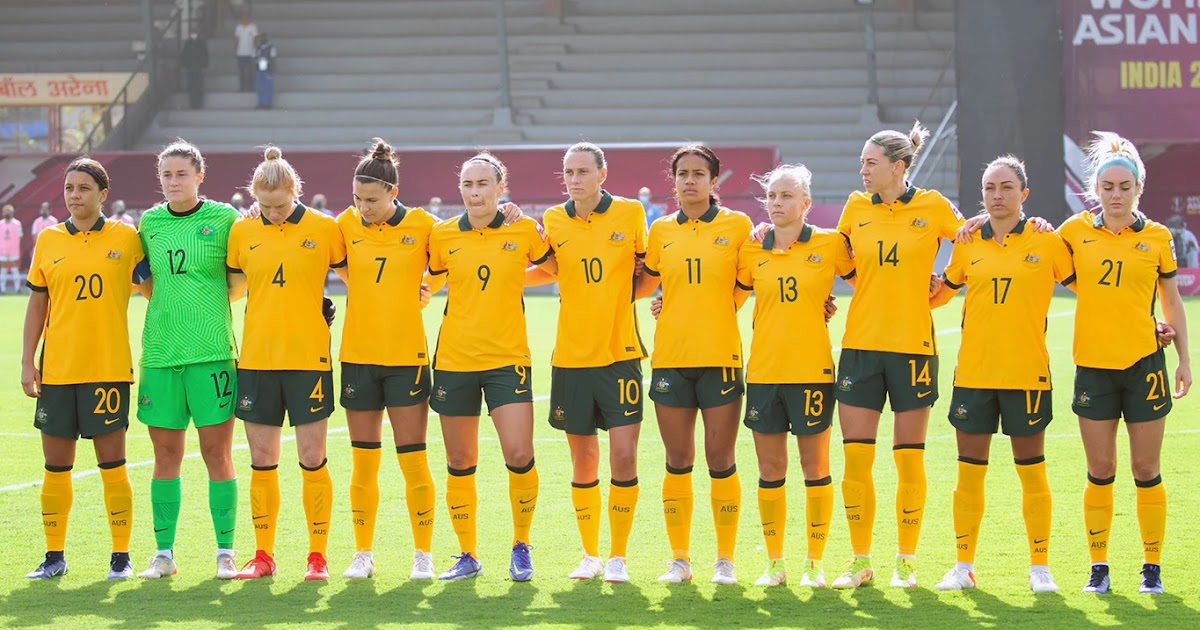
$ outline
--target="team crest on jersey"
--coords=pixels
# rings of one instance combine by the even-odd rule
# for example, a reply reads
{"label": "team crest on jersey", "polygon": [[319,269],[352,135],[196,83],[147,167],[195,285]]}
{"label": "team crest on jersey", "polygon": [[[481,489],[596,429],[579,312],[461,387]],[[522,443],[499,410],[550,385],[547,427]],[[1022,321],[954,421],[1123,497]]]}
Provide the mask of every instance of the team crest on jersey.
{"label": "team crest on jersey", "polygon": [[841,391],[850,391],[853,386],[853,381],[848,376],[844,376],[837,382],[837,388]]}
{"label": "team crest on jersey", "polygon": [[434,389],[433,398],[438,401],[445,401],[447,397],[447,393],[444,387],[439,386]]}
{"label": "team crest on jersey", "polygon": [[314,249],[317,247],[317,243],[310,239],[306,239],[302,242],[301,246],[306,249]]}
{"label": "team crest on jersey", "polygon": [[41,425],[45,423],[48,416],[47,411],[43,408],[39,407],[35,415],[35,424]]}
{"label": "team crest on jersey", "polygon": [[620,244],[624,242],[626,237],[625,237],[624,233],[618,232],[614,232],[610,235],[609,242],[613,244]]}
{"label": "team crest on jersey", "polygon": [[241,398],[238,403],[238,409],[244,411],[249,411],[253,410],[254,403],[252,399],[248,395]]}
{"label": "team crest on jersey", "polygon": [[119,261],[122,256],[120,252],[116,250],[110,250],[107,254],[107,258],[111,261]]}
{"label": "team crest on jersey", "polygon": [[516,243],[511,241],[508,241],[503,244],[502,248],[506,251],[516,251],[518,247]]}
{"label": "team crest on jersey", "polygon": [[963,420],[967,419],[968,409],[965,404],[959,404],[954,410],[954,417],[958,419]]}
{"label": "team crest on jersey", "polygon": [[1028,263],[1033,264],[1040,262],[1040,257],[1034,254],[1029,254],[1024,258],[1024,262]]}
{"label": "team crest on jersey", "polygon": [[751,406],[747,411],[746,416],[746,420],[750,422],[755,422],[759,419],[760,412],[756,406]]}
{"label": "team crest on jersey", "polygon": [[556,406],[553,411],[552,414],[553,419],[558,422],[562,422],[565,418],[565,412],[563,408],[559,406]]}
{"label": "team crest on jersey", "polygon": [[720,246],[725,246],[729,244],[729,240],[725,237],[719,236],[714,239],[713,244]]}
{"label": "team crest on jersey", "polygon": [[1075,401],[1077,406],[1082,407],[1089,407],[1090,405],[1091,399],[1088,393],[1085,391],[1079,393],[1076,397]]}
{"label": "team crest on jersey", "polygon": [[1141,252],[1150,252],[1150,246],[1142,242],[1137,242],[1134,248]]}
{"label": "team crest on jersey", "polygon": [[212,238],[215,233],[215,229],[211,227],[207,226],[203,226],[199,229],[198,234],[199,238],[203,240],[208,240]]}
{"label": "team crest on jersey", "polygon": [[809,255],[806,259],[807,262],[814,264],[819,264],[823,262],[823,258],[819,255],[814,253]]}
{"label": "team crest on jersey", "polygon": [[660,378],[654,385],[654,391],[658,393],[666,393],[670,392],[671,386],[668,380],[664,378]]}
{"label": "team crest on jersey", "polygon": [[401,240],[401,245],[412,245],[416,243],[416,239],[410,235],[405,235]]}
{"label": "team crest on jersey", "polygon": [[927,226],[927,222],[921,218],[914,218],[910,225],[915,228],[923,228]]}
{"label": "team crest on jersey", "polygon": [[343,395],[347,398],[354,398],[356,393],[356,386],[352,383],[347,382],[343,384]]}

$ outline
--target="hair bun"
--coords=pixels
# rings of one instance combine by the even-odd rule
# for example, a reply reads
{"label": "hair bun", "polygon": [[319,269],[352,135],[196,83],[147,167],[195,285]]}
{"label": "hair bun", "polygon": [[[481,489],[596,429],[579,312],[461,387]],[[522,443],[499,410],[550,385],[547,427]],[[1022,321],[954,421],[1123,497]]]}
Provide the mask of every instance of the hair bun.
{"label": "hair bun", "polygon": [[282,153],[281,149],[275,146],[268,146],[264,151],[264,159],[269,161],[272,160],[277,160],[282,157]]}
{"label": "hair bun", "polygon": [[372,140],[373,145],[371,151],[371,159],[381,161],[392,161],[394,154],[394,150],[387,142],[377,137]]}

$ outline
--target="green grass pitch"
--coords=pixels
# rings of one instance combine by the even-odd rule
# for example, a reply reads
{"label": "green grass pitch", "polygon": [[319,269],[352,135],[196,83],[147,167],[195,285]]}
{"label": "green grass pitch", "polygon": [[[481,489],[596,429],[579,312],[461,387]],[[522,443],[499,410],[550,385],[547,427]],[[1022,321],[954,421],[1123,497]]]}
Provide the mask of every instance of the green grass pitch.
{"label": "green grass pitch", "polygon": [[[536,575],[531,583],[512,583],[506,573],[511,530],[505,470],[493,429],[484,417],[478,480],[481,505],[480,551],[486,572],[474,582],[409,582],[411,542],[398,466],[386,457],[381,471],[382,503],[374,553],[379,573],[373,580],[351,583],[339,577],[354,552],[348,505],[350,458],[344,416],[339,409],[330,422],[329,459],[337,493],[330,547],[331,581],[311,584],[302,580],[307,545],[300,502],[300,474],[290,444],[284,447],[281,470],[283,501],[277,555],[279,576],[254,582],[222,582],[214,579],[214,542],[207,509],[205,476],[193,435],[184,469],[184,502],[176,554],[180,571],[173,579],[106,581],[109,535],[102,516],[101,486],[90,447],[80,444],[68,546],[69,577],[36,583],[22,577],[40,561],[44,539],[37,514],[42,464],[38,435],[32,426],[33,402],[23,396],[19,384],[20,328],[26,299],[0,297],[0,319],[9,323],[0,340],[0,516],[8,563],[0,574],[0,625],[11,627],[186,627],[297,626],[324,628],[376,626],[483,627],[548,626],[602,628],[649,626],[690,627],[911,627],[988,628],[1037,623],[1041,628],[1153,623],[1165,627],[1191,627],[1200,616],[1200,586],[1189,581],[1200,568],[1200,496],[1194,462],[1200,459],[1199,392],[1179,402],[1168,422],[1162,469],[1171,502],[1164,558],[1165,596],[1137,595],[1141,553],[1124,433],[1122,429],[1111,555],[1114,592],[1102,598],[1079,593],[1089,567],[1082,522],[1084,455],[1070,407],[1072,298],[1055,298],[1050,311],[1048,338],[1056,382],[1055,420],[1048,430],[1047,457],[1055,504],[1050,566],[1061,593],[1034,597],[1027,589],[1027,548],[1021,516],[1019,487],[1006,438],[995,439],[988,481],[987,507],[976,568],[980,589],[942,594],[932,588],[954,559],[950,498],[955,481],[955,444],[946,419],[962,298],[935,313],[942,359],[941,398],[934,409],[927,443],[928,503],[919,559],[920,589],[905,591],[885,586],[893,564],[895,529],[891,508],[896,476],[888,449],[891,422],[885,414],[875,472],[879,502],[873,558],[883,584],[850,592],[750,585],[765,565],[755,497],[756,465],[750,431],[741,429],[737,456],[743,483],[743,510],[736,557],[740,586],[718,588],[708,582],[715,549],[706,475],[697,473],[693,547],[696,582],[668,587],[655,582],[669,556],[659,505],[664,456],[649,402],[640,452],[641,499],[629,550],[630,584],[578,583],[565,578],[581,557],[569,494],[570,463],[566,442],[546,424],[550,358],[557,314],[557,299],[533,296],[526,301],[535,367],[536,457],[541,475],[541,496],[532,534]],[[127,440],[136,515],[132,553],[137,571],[154,551],[149,500],[152,449],[144,427],[134,421]],[[444,511],[444,453],[436,418],[428,434],[430,461],[439,492],[434,554],[438,571],[448,567],[457,548]],[[802,479],[795,455],[790,473],[787,553],[795,582],[804,556]],[[248,517],[249,456],[239,427],[233,453],[240,480],[238,564],[253,554],[253,534]],[[830,581],[850,554],[847,530],[837,508],[824,563]],[[145,302],[136,297],[130,309],[136,358]],[[440,321],[441,297],[425,311],[431,341]],[[843,469],[836,433],[831,464],[836,489]],[[848,298],[830,325],[835,343],[841,338]],[[653,323],[642,303],[640,318],[647,346],[653,340]],[[748,348],[751,304],[740,315]],[[1187,302],[1191,322],[1200,322],[1200,302]],[[602,532],[602,553],[607,552],[607,521]],[[335,345],[343,324],[334,323]],[[701,448],[696,471],[704,471]]]}

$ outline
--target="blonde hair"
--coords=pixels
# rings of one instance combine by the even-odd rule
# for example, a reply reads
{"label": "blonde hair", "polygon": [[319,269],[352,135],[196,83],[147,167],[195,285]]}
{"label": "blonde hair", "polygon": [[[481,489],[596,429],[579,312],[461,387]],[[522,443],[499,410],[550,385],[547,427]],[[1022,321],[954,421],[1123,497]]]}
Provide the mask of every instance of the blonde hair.
{"label": "blonde hair", "polygon": [[283,188],[289,188],[297,197],[301,196],[303,183],[295,170],[287,160],[283,159],[281,149],[275,146],[267,146],[264,151],[264,160],[256,168],[248,188],[252,195],[256,190],[271,191]]}
{"label": "blonde hair", "polygon": [[892,162],[903,161],[906,169],[911,167],[914,158],[930,134],[928,130],[918,121],[914,121],[914,126],[907,134],[894,130],[886,130],[878,132],[868,140],[882,149],[886,157]]}
{"label": "blonde hair", "polygon": [[1128,168],[1133,174],[1140,188],[1144,186],[1146,175],[1145,166],[1136,147],[1132,142],[1113,132],[1105,131],[1093,131],[1094,140],[1087,146],[1086,151],[1089,161],[1088,170],[1089,174],[1085,194],[1091,199],[1100,202],[1096,190],[1099,175],[1110,166],[1122,166]]}
{"label": "blonde hair", "polygon": [[804,164],[783,164],[763,175],[752,175],[752,179],[762,187],[764,192],[768,192],[772,184],[783,178],[789,178],[796,182],[803,192],[805,196],[811,199],[811,186],[813,174]]}

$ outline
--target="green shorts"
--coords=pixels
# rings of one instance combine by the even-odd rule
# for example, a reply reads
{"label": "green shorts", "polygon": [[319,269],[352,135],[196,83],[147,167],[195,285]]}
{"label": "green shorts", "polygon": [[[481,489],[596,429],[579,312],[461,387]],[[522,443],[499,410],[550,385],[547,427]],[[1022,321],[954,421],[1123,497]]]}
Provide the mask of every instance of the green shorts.
{"label": "green shorts", "polygon": [[705,409],[719,407],[739,399],[745,391],[742,368],[718,367],[697,367],[693,368],[653,368],[652,372],[649,396],[654,402],[668,406]]}
{"label": "green shorts", "polygon": [[805,384],[770,384],[748,383],[746,393],[747,408],[744,420],[745,427],[760,433],[782,433],[790,431],[793,435],[818,435],[831,427],[834,403],[833,383]]}
{"label": "green shorts", "polygon": [[340,405],[345,409],[356,411],[380,411],[388,407],[405,407],[420,404],[429,398],[431,386],[429,366],[383,366],[342,362]]}
{"label": "green shorts", "polygon": [[549,421],[552,427],[574,435],[595,435],[598,429],[608,430],[612,428],[639,423],[643,417],[643,405],[641,392],[642,370],[640,359],[631,359],[602,367],[590,368],[553,368],[552,377]]}
{"label": "green shorts", "polygon": [[1105,420],[1118,419],[1123,416],[1126,422],[1135,423],[1155,420],[1165,417],[1173,407],[1171,390],[1172,384],[1168,377],[1164,351],[1160,349],[1125,369],[1108,369],[1077,367],[1076,371],[1072,411],[1081,417],[1094,420]]}
{"label": "green shorts", "polygon": [[197,428],[220,424],[230,419],[233,414],[233,405],[238,393],[237,365],[234,359],[163,368],[141,368],[137,417],[145,425],[165,429],[186,430],[191,419]]}
{"label": "green shorts", "polygon": [[486,400],[489,413],[501,406],[514,403],[531,403],[533,399],[531,367],[515,365],[474,372],[455,372],[435,369],[433,390],[430,399],[432,409],[442,415],[453,416],[480,416],[480,403]]}
{"label": "green shorts", "polygon": [[129,424],[129,404],[130,382],[98,382],[85,384],[43,385],[36,406],[34,426],[46,435],[72,439],[91,438],[127,428]]}
{"label": "green shorts", "polygon": [[304,370],[260,370],[238,369],[238,378],[240,393],[236,408],[236,416],[243,421],[283,427],[285,412],[291,426],[295,426],[315,422],[328,418],[334,410],[332,371]]}
{"label": "green shorts", "polygon": [[994,434],[1000,429],[1007,436],[1030,436],[1043,432],[1053,419],[1052,390],[1016,390],[967,388],[955,386],[953,390],[948,416],[951,424],[961,432],[975,434]]}
{"label": "green shorts", "polygon": [[938,355],[923,355],[852,349],[843,349],[840,356],[835,387],[836,401],[849,405],[867,408],[882,412],[886,400],[890,399],[892,411],[899,412],[931,407],[938,398]]}

